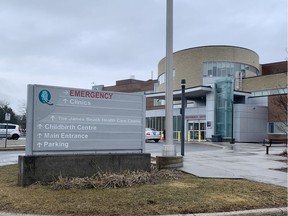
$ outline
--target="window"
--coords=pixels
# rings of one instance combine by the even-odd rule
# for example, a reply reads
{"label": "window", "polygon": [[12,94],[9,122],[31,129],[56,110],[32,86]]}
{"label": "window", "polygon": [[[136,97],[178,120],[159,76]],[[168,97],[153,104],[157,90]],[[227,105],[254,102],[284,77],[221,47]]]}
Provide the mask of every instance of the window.
{"label": "window", "polygon": [[268,125],[268,133],[277,134],[287,134],[288,132],[288,126],[286,121],[286,123],[284,122],[269,122]]}
{"label": "window", "polygon": [[274,133],[274,123],[268,123],[268,133]]}
{"label": "window", "polygon": [[214,61],[212,62],[204,62],[203,65],[203,77],[231,77],[229,76],[235,77],[235,75],[238,71],[239,72],[243,71],[244,73],[243,75],[245,76],[245,71],[249,72],[249,75],[252,74],[252,76],[258,76],[259,72],[258,69],[250,65],[234,62],[218,62]]}
{"label": "window", "polygon": [[158,79],[158,81],[159,85],[164,84],[166,79],[166,74],[164,73],[160,75]]}
{"label": "window", "polygon": [[[166,72],[165,72],[159,76],[158,81],[159,85],[164,84],[166,81]],[[176,74],[176,72],[174,68],[172,73],[173,75],[172,74],[173,78],[173,80]]]}
{"label": "window", "polygon": [[263,96],[276,95],[284,93],[288,93],[288,88],[284,88],[286,89],[281,89],[269,90],[265,90],[252,92],[252,96],[256,97],[259,96]]}
{"label": "window", "polygon": [[0,125],[0,129],[6,129],[6,128],[10,129],[14,129],[17,127],[14,125],[8,125],[8,128],[7,125]]}

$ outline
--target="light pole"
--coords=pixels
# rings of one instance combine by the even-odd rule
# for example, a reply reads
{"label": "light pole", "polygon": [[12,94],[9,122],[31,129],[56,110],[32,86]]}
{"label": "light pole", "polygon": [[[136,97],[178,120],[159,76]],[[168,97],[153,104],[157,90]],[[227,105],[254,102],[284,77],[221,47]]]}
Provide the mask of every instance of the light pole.
{"label": "light pole", "polygon": [[187,80],[183,79],[181,81],[181,121],[182,119],[181,124],[181,155],[184,156],[184,152],[185,136],[184,137],[185,130],[185,106],[186,102],[185,97],[185,93],[186,81]]}
{"label": "light pole", "polygon": [[232,111],[231,116],[231,137],[230,144],[235,144],[235,142],[233,134],[234,126],[233,128],[234,124],[234,102],[232,99],[231,104],[231,113]]}
{"label": "light pole", "polygon": [[165,140],[166,138],[166,145],[163,146],[163,156],[176,156],[176,148],[174,144],[173,143],[173,0],[167,0],[166,23],[166,88],[165,97],[166,103],[165,107],[166,129]]}
{"label": "light pole", "polygon": [[6,111],[2,106],[1,108],[3,111],[4,117],[5,115],[6,127],[6,132],[5,145],[5,149],[7,147],[7,143],[8,129],[8,120],[9,122],[11,118],[11,114]]}

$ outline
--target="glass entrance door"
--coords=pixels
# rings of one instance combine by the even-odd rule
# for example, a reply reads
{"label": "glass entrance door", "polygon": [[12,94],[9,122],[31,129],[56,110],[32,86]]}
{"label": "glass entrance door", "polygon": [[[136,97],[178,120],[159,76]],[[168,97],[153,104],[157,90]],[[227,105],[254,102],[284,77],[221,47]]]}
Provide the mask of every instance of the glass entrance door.
{"label": "glass entrance door", "polygon": [[201,121],[201,120],[199,121],[194,121],[188,122],[188,136],[191,136],[187,138],[189,139],[188,140],[194,141],[199,140],[206,140],[206,121]]}

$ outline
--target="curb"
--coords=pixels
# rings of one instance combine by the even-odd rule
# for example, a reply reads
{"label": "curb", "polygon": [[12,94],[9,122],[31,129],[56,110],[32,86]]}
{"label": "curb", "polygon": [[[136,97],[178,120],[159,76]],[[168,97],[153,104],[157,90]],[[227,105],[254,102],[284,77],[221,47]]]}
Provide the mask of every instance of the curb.
{"label": "curb", "polygon": [[[252,210],[236,211],[231,212],[213,213],[208,213],[190,214],[184,214],[164,215],[161,216],[286,216],[288,212],[288,207],[281,207],[279,208],[257,209]],[[42,216],[38,214],[28,214],[12,213],[0,212],[0,216]],[[62,216],[60,215],[45,215],[48,216]]]}
{"label": "curb", "polygon": [[[188,214],[164,215],[167,216],[287,216],[288,211],[288,207],[279,207],[281,208],[276,208],[258,209],[250,210],[236,211],[230,212],[212,213],[206,213]],[[1,216],[1,213],[0,215]]]}
{"label": "curb", "polygon": [[5,147],[7,148],[3,147],[0,147],[0,151],[21,151],[25,150],[25,146],[18,146],[16,147]]}
{"label": "curb", "polygon": [[280,208],[262,209],[249,210],[239,211],[230,212],[220,213],[213,213],[209,215],[210,214],[196,214],[195,216],[233,216],[286,216],[288,211],[288,208],[286,207],[282,207],[284,208]]}

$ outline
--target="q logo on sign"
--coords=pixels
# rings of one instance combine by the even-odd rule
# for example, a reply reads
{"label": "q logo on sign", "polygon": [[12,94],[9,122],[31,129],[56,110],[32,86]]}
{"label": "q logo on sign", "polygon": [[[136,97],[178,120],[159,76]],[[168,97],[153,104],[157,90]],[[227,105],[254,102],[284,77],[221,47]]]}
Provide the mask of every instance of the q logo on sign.
{"label": "q logo on sign", "polygon": [[39,99],[41,103],[46,104],[51,106],[52,105],[54,104],[52,103],[50,103],[51,97],[51,95],[49,91],[47,90],[43,90],[41,91],[40,91],[39,95]]}

